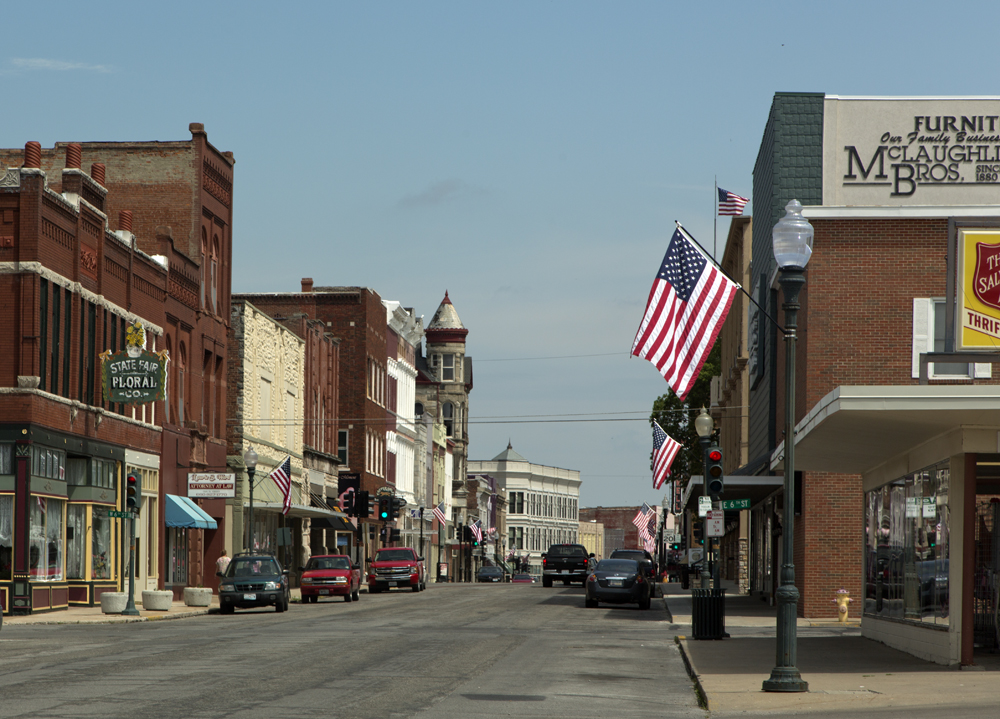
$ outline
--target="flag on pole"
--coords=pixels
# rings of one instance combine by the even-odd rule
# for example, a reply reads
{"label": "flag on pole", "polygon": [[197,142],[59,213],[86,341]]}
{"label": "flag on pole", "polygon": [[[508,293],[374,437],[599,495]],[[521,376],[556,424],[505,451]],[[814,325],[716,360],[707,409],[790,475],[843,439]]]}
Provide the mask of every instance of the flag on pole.
{"label": "flag on pole", "polygon": [[745,206],[749,200],[734,193],[728,191],[721,188],[717,188],[718,196],[718,215],[737,216],[742,215]]}
{"label": "flag on pole", "polygon": [[712,347],[728,313],[738,286],[712,264],[678,227],[673,236],[651,290],[643,319],[635,337],[631,354],[650,361],[658,370],[682,402],[696,381],[700,370]]}
{"label": "flag on pole", "polygon": [[478,543],[482,543],[482,527],[481,523],[478,518],[471,526],[471,530],[476,539]]}
{"label": "flag on pole", "polygon": [[434,516],[438,521],[441,525],[445,525],[447,521],[445,513],[445,503],[441,502],[440,504],[433,508],[433,512]]}
{"label": "flag on pole", "polygon": [[287,456],[285,460],[274,469],[269,475],[282,493],[284,498],[282,514],[287,515],[291,505],[291,477],[290,456]]}
{"label": "flag on pole", "polygon": [[651,554],[655,554],[655,541],[651,538],[647,539],[644,539],[644,546],[645,550]]}
{"label": "flag on pole", "polygon": [[639,529],[641,535],[642,530],[646,523],[648,512],[652,511],[650,506],[646,503],[644,503],[631,522]]}
{"label": "flag on pole", "polygon": [[653,426],[654,454],[653,465],[653,488],[659,490],[665,481],[670,475],[670,467],[681,446],[678,442],[673,439],[654,421]]}

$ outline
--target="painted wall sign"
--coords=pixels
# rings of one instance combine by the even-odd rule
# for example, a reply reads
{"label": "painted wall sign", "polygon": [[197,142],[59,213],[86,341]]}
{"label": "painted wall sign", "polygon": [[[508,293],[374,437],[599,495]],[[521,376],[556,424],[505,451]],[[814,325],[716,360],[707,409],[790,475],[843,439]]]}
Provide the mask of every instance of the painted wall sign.
{"label": "painted wall sign", "polygon": [[932,205],[983,205],[1000,203],[1000,98],[842,98],[830,96],[824,100],[823,177],[823,204],[829,206]]}
{"label": "painted wall sign", "polygon": [[957,234],[958,246],[958,283],[959,289],[956,305],[958,316],[958,349],[995,351],[1000,342],[1000,229],[959,229]]}
{"label": "painted wall sign", "polygon": [[102,362],[102,381],[104,397],[109,402],[132,404],[141,404],[165,399],[166,390],[168,353],[164,351],[155,353],[144,350],[146,340],[144,328],[137,322],[127,327],[126,342],[126,350],[117,352],[105,351],[99,355]]}

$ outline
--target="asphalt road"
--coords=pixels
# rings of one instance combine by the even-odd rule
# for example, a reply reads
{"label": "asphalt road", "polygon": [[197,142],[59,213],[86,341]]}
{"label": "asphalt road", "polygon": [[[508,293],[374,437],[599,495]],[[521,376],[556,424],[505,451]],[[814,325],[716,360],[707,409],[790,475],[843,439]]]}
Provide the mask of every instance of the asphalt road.
{"label": "asphalt road", "polygon": [[423,593],[362,594],[360,602],[329,601],[291,606],[289,612],[239,610],[233,616],[211,615],[172,621],[107,625],[7,625],[0,634],[0,717],[182,717],[189,719],[225,717],[288,717],[484,719],[495,717],[704,717],[684,668],[660,598],[645,612],[631,606],[584,609],[582,588],[509,585],[431,585]]}

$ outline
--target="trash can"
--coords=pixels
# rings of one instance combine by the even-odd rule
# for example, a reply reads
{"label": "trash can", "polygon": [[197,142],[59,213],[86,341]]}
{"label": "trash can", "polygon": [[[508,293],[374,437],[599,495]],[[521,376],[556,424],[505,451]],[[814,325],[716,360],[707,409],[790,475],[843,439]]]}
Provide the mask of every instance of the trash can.
{"label": "trash can", "polygon": [[692,589],[692,634],[694,640],[713,640],[722,639],[725,634],[725,589]]}

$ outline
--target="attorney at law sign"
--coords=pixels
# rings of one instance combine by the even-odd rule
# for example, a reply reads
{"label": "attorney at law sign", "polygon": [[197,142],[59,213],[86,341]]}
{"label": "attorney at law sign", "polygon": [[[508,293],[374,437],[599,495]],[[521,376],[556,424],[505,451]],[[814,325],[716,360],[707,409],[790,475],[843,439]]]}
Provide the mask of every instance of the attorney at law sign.
{"label": "attorney at law sign", "polygon": [[235,498],[235,473],[189,473],[188,478],[188,497],[213,498]]}

